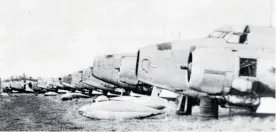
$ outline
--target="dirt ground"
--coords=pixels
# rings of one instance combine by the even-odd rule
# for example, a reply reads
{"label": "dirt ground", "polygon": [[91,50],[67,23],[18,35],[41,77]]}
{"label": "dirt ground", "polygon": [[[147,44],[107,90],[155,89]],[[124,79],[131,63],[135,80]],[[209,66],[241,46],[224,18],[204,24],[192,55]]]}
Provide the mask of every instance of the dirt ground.
{"label": "dirt ground", "polygon": [[199,112],[198,107],[193,107],[193,116],[177,116],[174,111],[166,110],[166,113],[158,116],[140,120],[136,119],[122,120],[94,120],[81,116],[78,112],[78,108],[93,101],[93,98],[85,99],[78,99],[67,101],[61,101],[61,95],[55,96],[45,96],[42,94],[36,96],[32,94],[18,94],[14,97],[0,97],[0,131],[18,131],[16,130],[40,131],[47,130],[56,131],[60,130],[65,131],[81,131],[85,130],[94,131],[128,131],[132,130],[141,131],[148,131],[152,130],[157,131],[181,131],[188,130],[192,131],[194,130],[198,131],[203,130],[213,131],[224,130],[233,131],[237,130],[250,131],[258,131],[262,130],[271,131],[275,130],[274,122],[275,118],[275,114],[258,114],[250,115],[243,111],[237,111],[230,117],[227,109],[220,109],[220,120],[200,121],[198,117]]}

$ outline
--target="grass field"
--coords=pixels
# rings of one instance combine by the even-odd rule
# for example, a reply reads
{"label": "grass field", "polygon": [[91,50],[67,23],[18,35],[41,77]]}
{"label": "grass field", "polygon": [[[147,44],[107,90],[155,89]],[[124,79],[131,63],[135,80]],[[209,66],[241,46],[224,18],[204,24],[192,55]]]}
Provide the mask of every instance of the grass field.
{"label": "grass field", "polygon": [[200,121],[198,115],[199,112],[198,107],[193,107],[193,116],[177,116],[174,111],[166,110],[166,114],[140,120],[136,119],[122,120],[94,120],[81,116],[78,112],[78,108],[86,104],[94,102],[92,98],[86,99],[79,99],[68,101],[61,101],[60,95],[56,96],[48,97],[41,95],[36,96],[32,94],[17,94],[17,97],[0,97],[0,131],[23,130],[35,131],[48,130],[61,130],[66,131],[71,130],[76,131],[80,130],[101,131],[127,131],[134,130],[141,131],[139,130],[172,131],[194,130],[198,131],[202,130],[215,131],[224,130],[233,131],[237,130],[250,131],[257,131],[262,130],[271,131],[275,130],[274,122],[275,120],[275,115],[271,114],[256,114],[249,116],[245,111],[237,111],[231,116],[228,115],[228,109],[220,109],[220,120]]}

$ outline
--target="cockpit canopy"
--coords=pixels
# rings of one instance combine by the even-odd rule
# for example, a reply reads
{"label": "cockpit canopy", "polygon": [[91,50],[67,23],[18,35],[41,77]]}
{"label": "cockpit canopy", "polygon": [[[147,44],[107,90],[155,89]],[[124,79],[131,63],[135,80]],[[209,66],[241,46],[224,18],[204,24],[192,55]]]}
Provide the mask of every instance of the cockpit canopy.
{"label": "cockpit canopy", "polygon": [[210,38],[217,38],[224,39],[228,42],[230,43],[245,44],[247,41],[247,36],[250,32],[250,28],[247,24],[243,30],[239,29],[234,29],[231,27],[226,27],[220,28],[216,30],[207,36]]}
{"label": "cockpit canopy", "polygon": [[271,27],[261,26],[257,26],[245,25],[247,26],[237,27],[223,27],[216,30],[207,36],[209,37],[207,38],[224,39],[227,43],[238,44],[247,44],[253,46],[265,48],[272,48],[274,47],[275,37],[274,39],[275,29]]}

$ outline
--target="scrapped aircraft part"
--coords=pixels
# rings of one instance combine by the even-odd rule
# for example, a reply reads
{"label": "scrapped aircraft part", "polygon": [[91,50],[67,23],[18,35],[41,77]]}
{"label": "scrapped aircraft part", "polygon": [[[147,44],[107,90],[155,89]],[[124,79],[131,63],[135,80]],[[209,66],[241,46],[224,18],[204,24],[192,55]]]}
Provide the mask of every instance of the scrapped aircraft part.
{"label": "scrapped aircraft part", "polygon": [[0,95],[3,97],[9,97],[10,95],[8,93],[2,92]]}
{"label": "scrapped aircraft part", "polygon": [[253,96],[249,95],[245,96],[247,95],[227,95],[223,97],[224,99],[227,103],[228,104],[237,106],[246,107],[259,106],[260,104],[260,98]]}
{"label": "scrapped aircraft part", "polygon": [[106,96],[102,95],[100,96],[98,96],[95,100],[95,102],[98,102],[109,101],[109,100]]}
{"label": "scrapped aircraft part", "polygon": [[57,93],[61,94],[65,94],[69,92],[68,90],[58,89]]}
{"label": "scrapped aircraft part", "polygon": [[71,93],[67,93],[63,95],[62,94],[61,99],[62,101],[71,100],[73,99],[73,97]]}
{"label": "scrapped aircraft part", "polygon": [[243,78],[237,78],[233,80],[232,84],[232,88],[233,88],[241,92],[246,92],[250,93],[252,91],[253,81]]}
{"label": "scrapped aircraft part", "polygon": [[136,92],[131,91],[130,96],[135,97],[147,96],[147,95],[135,93]]}
{"label": "scrapped aircraft part", "polygon": [[43,96],[55,96],[59,94],[55,92],[47,92],[43,94],[45,95]]}
{"label": "scrapped aircraft part", "polygon": [[131,100],[135,103],[141,104],[152,108],[160,110],[165,108],[167,104],[167,100],[163,99],[159,97],[145,96],[141,97],[140,97],[134,100]]}
{"label": "scrapped aircraft part", "polygon": [[159,97],[160,93],[162,92],[162,89],[155,86],[153,86],[151,96],[154,97]]}
{"label": "scrapped aircraft part", "polygon": [[174,92],[163,89],[162,88],[161,94],[160,92],[159,97],[164,98],[177,98],[178,96],[178,94]]}
{"label": "scrapped aircraft part", "polygon": [[163,44],[158,44],[157,46],[157,50],[163,51],[164,50],[171,50],[172,48],[172,44],[170,43],[161,43]]}
{"label": "scrapped aircraft part", "polygon": [[119,101],[124,101],[131,102],[139,104],[150,107],[156,109],[163,109],[165,108],[167,104],[167,100],[157,97],[146,96],[142,96],[137,98],[138,97],[124,96],[119,96],[121,97],[116,97],[110,98],[110,100]]}
{"label": "scrapped aircraft part", "polygon": [[83,93],[69,93],[69,92],[61,96],[61,98],[63,101],[67,100],[71,100],[75,98],[89,98],[90,96],[82,94]]}
{"label": "scrapped aircraft part", "polygon": [[181,94],[177,97],[177,99],[175,103],[177,104],[176,113],[178,115],[191,115],[192,113],[192,111],[193,101],[191,97],[185,96]]}
{"label": "scrapped aircraft part", "polygon": [[69,93],[71,94],[73,98],[89,98],[90,96],[80,93]]}
{"label": "scrapped aircraft part", "polygon": [[163,111],[157,110],[146,106],[135,103],[130,102],[118,101],[104,101],[106,102],[101,102],[90,104],[84,106],[79,109],[79,113],[84,116],[89,118],[96,119],[126,119],[139,118],[143,118],[150,117],[162,114],[165,112]]}
{"label": "scrapped aircraft part", "polygon": [[110,100],[117,101],[132,101],[137,99],[137,97],[125,96],[121,96],[119,97],[114,97],[110,98]]}
{"label": "scrapped aircraft part", "polygon": [[199,115],[201,120],[207,120],[214,119],[218,119],[218,111],[219,109],[217,100],[213,98],[206,96],[200,98],[200,111]]}

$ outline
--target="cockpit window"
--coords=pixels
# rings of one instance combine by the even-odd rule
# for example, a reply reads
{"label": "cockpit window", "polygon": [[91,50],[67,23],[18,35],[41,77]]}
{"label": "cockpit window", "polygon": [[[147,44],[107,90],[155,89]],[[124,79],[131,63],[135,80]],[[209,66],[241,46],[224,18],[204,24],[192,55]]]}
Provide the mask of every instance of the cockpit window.
{"label": "cockpit window", "polygon": [[225,32],[219,31],[215,31],[208,36],[211,38],[224,38],[227,33]]}
{"label": "cockpit window", "polygon": [[148,71],[150,67],[150,61],[147,59],[143,59],[142,64],[142,70],[144,70],[145,72],[149,72]]}
{"label": "cockpit window", "polygon": [[229,43],[244,44],[247,40],[247,34],[245,33],[230,33],[232,34],[228,34],[225,38],[225,40]]}

